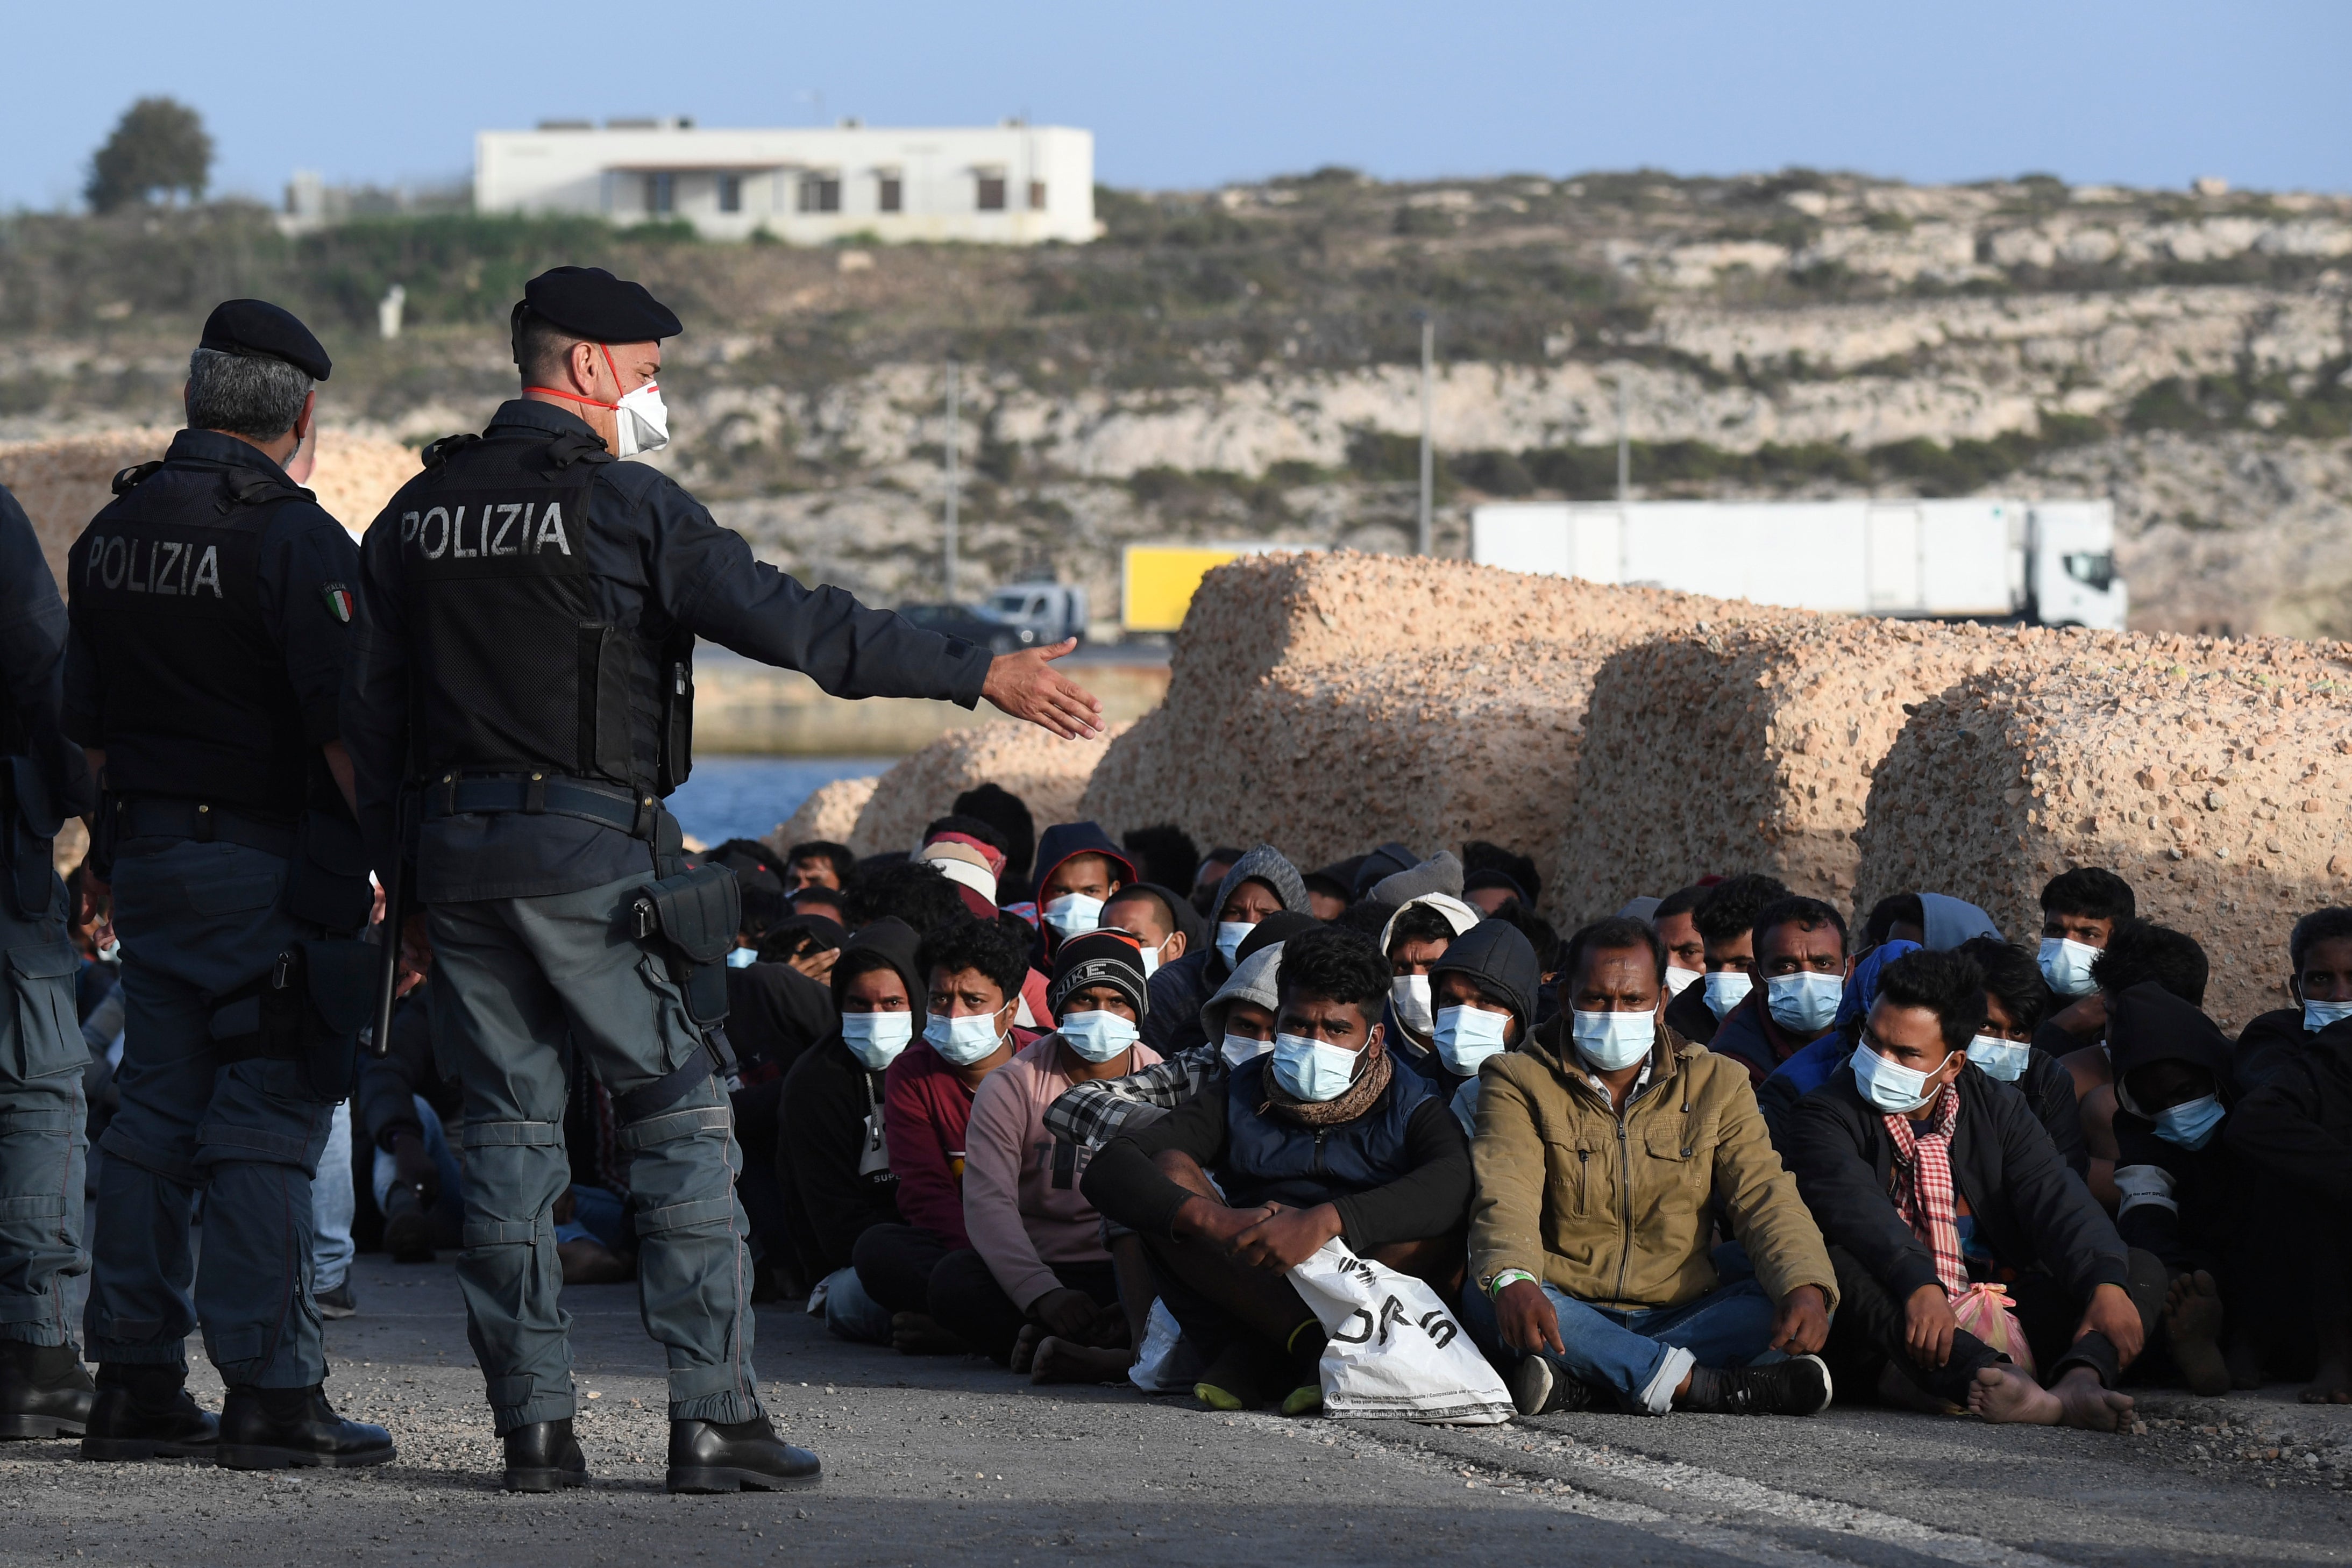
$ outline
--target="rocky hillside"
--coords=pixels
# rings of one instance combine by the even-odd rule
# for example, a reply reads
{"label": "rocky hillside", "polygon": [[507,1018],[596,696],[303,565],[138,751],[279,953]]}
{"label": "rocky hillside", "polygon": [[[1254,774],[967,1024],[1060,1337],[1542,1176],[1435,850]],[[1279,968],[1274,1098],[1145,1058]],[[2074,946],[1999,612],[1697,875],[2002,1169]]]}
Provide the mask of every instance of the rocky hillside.
{"label": "rocky hillside", "polygon": [[[688,322],[664,382],[679,443],[663,460],[779,562],[890,599],[936,597],[944,364],[962,362],[965,551],[983,580],[1049,565],[1115,605],[1118,546],[1129,540],[1274,538],[1396,549],[1411,540],[1420,311],[1437,322],[1441,548],[1460,551],[1468,506],[1486,497],[1610,495],[1621,400],[1643,495],[2112,494],[2127,533],[2123,564],[2147,626],[2352,635],[2352,350],[2346,317],[2352,199],[2069,187],[2044,178],[1931,189],[1800,171],[1736,181],[1613,174],[1394,186],[1334,170],[1212,193],[1098,194],[1108,234],[1093,246],[1024,251],[705,246],[665,229],[616,234],[593,224],[446,218],[360,224],[289,241],[255,211],[231,208],[98,221],[26,216],[0,223],[0,440],[168,417],[192,326],[218,297],[266,292],[318,321],[337,358],[329,420],[415,442],[478,422],[510,382],[502,326],[521,277],[555,260],[598,261],[646,279]],[[394,281],[407,289],[410,329],[393,343],[374,339],[374,302]]]}

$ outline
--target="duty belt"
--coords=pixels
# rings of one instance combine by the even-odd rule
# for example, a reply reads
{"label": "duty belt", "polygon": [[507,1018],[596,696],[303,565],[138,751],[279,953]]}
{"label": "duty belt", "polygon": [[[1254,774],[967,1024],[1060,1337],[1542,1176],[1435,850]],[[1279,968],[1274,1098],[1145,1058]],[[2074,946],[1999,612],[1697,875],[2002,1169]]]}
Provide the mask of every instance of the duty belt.
{"label": "duty belt", "polygon": [[452,772],[426,782],[421,792],[427,820],[463,815],[511,813],[567,816],[591,821],[651,841],[661,814],[659,800],[650,793],[634,797],[615,794],[567,778],[540,772],[520,777],[467,778]]}
{"label": "duty belt", "polygon": [[204,801],[163,798],[121,798],[113,803],[115,841],[123,845],[141,839],[169,839],[236,844],[289,860],[295,853],[298,834],[292,824],[273,822]]}

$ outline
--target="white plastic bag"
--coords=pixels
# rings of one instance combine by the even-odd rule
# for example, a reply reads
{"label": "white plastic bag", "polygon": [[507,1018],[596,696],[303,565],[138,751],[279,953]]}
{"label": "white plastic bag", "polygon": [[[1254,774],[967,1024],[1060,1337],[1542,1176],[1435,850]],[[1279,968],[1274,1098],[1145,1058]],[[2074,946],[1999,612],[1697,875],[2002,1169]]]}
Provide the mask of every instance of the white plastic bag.
{"label": "white plastic bag", "polygon": [[1507,1388],[1450,1310],[1425,1282],[1358,1256],[1337,1238],[1288,1272],[1291,1280],[1330,1336],[1318,1364],[1327,1416],[1405,1419],[1432,1424],[1489,1425],[1507,1421],[1514,1408]]}
{"label": "white plastic bag", "polygon": [[1203,1367],[1200,1358],[1191,1346],[1182,1343],[1181,1329],[1163,1301],[1155,1297],[1149,1314],[1143,1347],[1128,1373],[1130,1383],[1146,1394],[1190,1392]]}

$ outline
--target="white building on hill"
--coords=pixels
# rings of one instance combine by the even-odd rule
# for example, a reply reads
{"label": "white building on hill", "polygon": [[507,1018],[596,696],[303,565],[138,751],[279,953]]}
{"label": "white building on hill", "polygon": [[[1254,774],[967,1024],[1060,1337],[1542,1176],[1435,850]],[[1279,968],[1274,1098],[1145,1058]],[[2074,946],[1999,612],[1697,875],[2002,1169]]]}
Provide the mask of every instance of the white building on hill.
{"label": "white building on hill", "polygon": [[993,128],[922,130],[868,128],[849,121],[833,129],[719,130],[681,120],[545,122],[531,131],[478,132],[474,197],[478,212],[595,214],[623,225],[685,219],[709,237],[741,239],[761,230],[792,244],[816,244],[867,234],[886,242],[949,241],[998,244],[1083,243],[1094,238],[1092,133],[1084,130],[1008,122]]}

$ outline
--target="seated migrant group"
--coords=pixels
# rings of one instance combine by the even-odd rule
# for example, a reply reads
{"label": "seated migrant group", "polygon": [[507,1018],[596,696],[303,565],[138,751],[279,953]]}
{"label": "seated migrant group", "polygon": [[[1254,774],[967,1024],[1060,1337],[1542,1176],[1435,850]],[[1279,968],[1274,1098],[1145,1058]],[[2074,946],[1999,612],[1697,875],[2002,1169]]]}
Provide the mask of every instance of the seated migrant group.
{"label": "seated migrant group", "polygon": [[[2234,1043],[2201,1010],[2208,967],[2193,936],[2138,918],[2132,889],[2110,871],[2066,870],[2043,889],[2038,948],[2011,942],[1980,908],[1929,891],[1884,900],[1860,923],[1762,874],[1708,875],[1560,937],[1538,913],[1534,863],[1489,843],[1423,856],[1395,843],[1305,874],[1272,845],[1198,851],[1174,828],[1112,839],[1090,822],[1033,831],[1019,800],[991,786],[964,796],[911,852],[858,859],[839,844],[719,846],[746,884],[741,994],[762,1077],[738,1098],[766,1131],[745,1178],[756,1251],[772,1292],[805,1296],[835,1334],[909,1354],[978,1354],[1039,1382],[1126,1380],[1150,1346],[1153,1387],[1186,1389],[1213,1409],[1319,1410],[1325,1330],[1287,1272],[1331,1242],[1423,1282],[1454,1311],[1524,1415],[1588,1408],[1808,1416],[1837,1400],[2105,1430],[2130,1421],[2133,1383],[2184,1384],[2207,1396],[2294,1377],[2311,1399],[2352,1403],[2352,909],[2319,909],[2295,925],[2284,978],[2295,1005],[2255,1019]],[[386,1159],[404,1158],[430,1107],[394,1096]]]}

